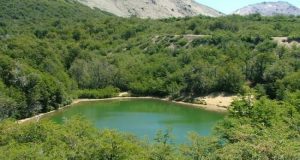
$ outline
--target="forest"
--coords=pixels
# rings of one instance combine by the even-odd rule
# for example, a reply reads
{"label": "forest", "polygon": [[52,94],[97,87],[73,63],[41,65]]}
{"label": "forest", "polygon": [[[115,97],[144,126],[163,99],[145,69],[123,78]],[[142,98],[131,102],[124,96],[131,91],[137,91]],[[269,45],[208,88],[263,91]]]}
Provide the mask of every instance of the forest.
{"label": "forest", "polygon": [[[243,17],[235,15],[213,18],[203,16],[155,20],[135,18],[121,18],[96,9],[91,9],[71,0],[0,0],[0,147],[0,159],[72,159],[101,159],[106,160],[129,159],[151,159],[155,160],[182,159],[300,159],[300,47],[278,45],[271,37],[284,37],[298,41],[300,36],[300,16],[282,16],[266,17],[256,14]],[[190,135],[190,142],[181,146],[172,144],[168,132],[159,132],[154,143],[145,142],[131,135],[114,131],[99,131],[86,123],[84,119],[76,118],[67,121],[63,126],[48,122],[44,122],[20,125],[13,121],[57,109],[72,102],[73,98],[105,98],[115,96],[120,91],[128,91],[137,96],[171,97],[175,101],[216,92],[224,92],[241,95],[245,97],[233,103],[228,115],[216,128],[213,136],[205,137],[195,134]]]}

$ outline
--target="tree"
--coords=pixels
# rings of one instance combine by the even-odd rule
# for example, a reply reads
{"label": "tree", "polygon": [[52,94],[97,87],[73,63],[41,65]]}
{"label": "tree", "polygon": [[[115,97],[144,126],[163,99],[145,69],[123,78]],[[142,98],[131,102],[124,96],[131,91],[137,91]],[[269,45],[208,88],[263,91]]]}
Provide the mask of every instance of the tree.
{"label": "tree", "polygon": [[221,148],[221,144],[219,144],[217,139],[213,137],[208,138],[199,136],[198,134],[194,133],[190,133],[189,136],[189,141],[192,143],[184,145],[183,145],[180,150],[181,150],[182,154],[188,159],[194,160],[205,159],[209,157],[214,155],[213,153],[220,148]]}
{"label": "tree", "polygon": [[236,93],[240,92],[245,81],[244,75],[242,73],[238,66],[233,64],[228,64],[228,65],[218,69],[217,74],[218,80],[217,89],[219,90],[226,91],[224,92]]}
{"label": "tree", "polygon": [[247,73],[249,79],[252,80],[256,83],[262,83],[263,81],[263,79],[264,73],[268,66],[272,64],[276,61],[276,57],[274,53],[270,52],[265,52],[267,53],[257,53],[256,56],[253,57],[248,64],[249,65],[248,75]]}
{"label": "tree", "polygon": [[204,94],[213,91],[213,90],[215,86],[215,70],[213,66],[209,66],[209,65],[203,62],[199,61],[192,63],[191,66],[187,66],[185,70],[187,71],[184,74],[184,82],[186,85],[186,92],[193,94]]}
{"label": "tree", "polygon": [[75,79],[78,84],[80,88],[88,88],[91,82],[91,76],[89,72],[89,67],[86,61],[85,61],[81,59],[78,59],[74,61],[74,62],[71,66],[69,71],[72,77]]}

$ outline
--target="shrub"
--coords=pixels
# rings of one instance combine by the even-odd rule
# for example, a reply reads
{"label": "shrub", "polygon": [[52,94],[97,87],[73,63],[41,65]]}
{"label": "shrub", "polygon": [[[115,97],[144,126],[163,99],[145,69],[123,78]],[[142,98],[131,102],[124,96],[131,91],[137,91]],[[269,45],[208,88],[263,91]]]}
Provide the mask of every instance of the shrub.
{"label": "shrub", "polygon": [[108,86],[110,87],[108,87],[101,89],[88,89],[80,90],[76,91],[76,96],[79,98],[89,98],[93,99],[94,97],[94,99],[99,98],[109,98],[117,96],[119,92],[119,89],[114,87]]}

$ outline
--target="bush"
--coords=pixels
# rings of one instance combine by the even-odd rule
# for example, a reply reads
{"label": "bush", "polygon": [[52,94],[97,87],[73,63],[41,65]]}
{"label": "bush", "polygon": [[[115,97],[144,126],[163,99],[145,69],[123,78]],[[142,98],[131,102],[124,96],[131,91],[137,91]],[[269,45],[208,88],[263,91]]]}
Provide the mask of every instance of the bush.
{"label": "bush", "polygon": [[300,35],[290,35],[289,37],[288,35],[288,40],[289,42],[294,41],[300,42]]}
{"label": "bush", "polygon": [[120,90],[118,88],[110,87],[105,87],[107,88],[99,89],[88,89],[80,90],[76,91],[76,96],[79,98],[89,98],[94,99],[105,98],[109,98],[117,96]]}

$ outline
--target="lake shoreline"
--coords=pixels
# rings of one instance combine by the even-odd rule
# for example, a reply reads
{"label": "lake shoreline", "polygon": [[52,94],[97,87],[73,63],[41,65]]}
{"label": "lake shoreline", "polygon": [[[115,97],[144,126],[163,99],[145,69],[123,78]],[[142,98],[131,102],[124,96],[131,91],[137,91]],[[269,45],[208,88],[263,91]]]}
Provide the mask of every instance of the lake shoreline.
{"label": "lake shoreline", "polygon": [[84,102],[95,102],[99,101],[116,100],[136,99],[152,99],[159,100],[167,102],[170,102],[178,104],[184,105],[195,108],[207,110],[208,111],[225,113],[229,109],[226,107],[222,107],[215,105],[206,105],[191,103],[181,101],[177,101],[171,100],[167,98],[161,98],[148,96],[146,97],[123,97],[120,96],[116,97],[109,98],[95,99],[74,99],[72,103],[68,105],[62,107],[56,110],[50,111],[45,113],[41,113],[32,117],[27,118],[19,120],[17,120],[17,123],[20,124],[31,121],[36,120],[34,121],[39,121],[40,119],[41,118],[52,113],[68,108],[73,106],[74,105]]}

